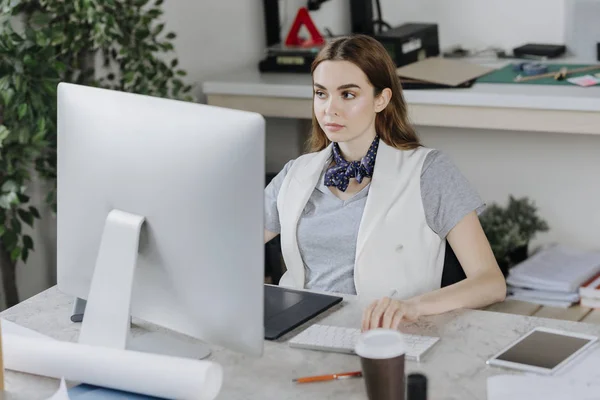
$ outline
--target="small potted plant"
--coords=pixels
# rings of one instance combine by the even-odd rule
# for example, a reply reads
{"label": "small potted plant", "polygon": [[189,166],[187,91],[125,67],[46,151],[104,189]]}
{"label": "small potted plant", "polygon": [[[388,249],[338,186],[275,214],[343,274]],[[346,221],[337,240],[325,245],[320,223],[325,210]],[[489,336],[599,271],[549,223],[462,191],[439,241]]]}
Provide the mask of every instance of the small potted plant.
{"label": "small potted plant", "polygon": [[508,276],[509,268],[526,259],[528,255],[529,244],[538,232],[544,232],[549,230],[548,223],[539,217],[534,203],[526,197],[517,199],[510,194],[508,204],[505,208],[495,203],[490,204],[480,216],[480,221],[488,239],[495,257],[504,275]]}

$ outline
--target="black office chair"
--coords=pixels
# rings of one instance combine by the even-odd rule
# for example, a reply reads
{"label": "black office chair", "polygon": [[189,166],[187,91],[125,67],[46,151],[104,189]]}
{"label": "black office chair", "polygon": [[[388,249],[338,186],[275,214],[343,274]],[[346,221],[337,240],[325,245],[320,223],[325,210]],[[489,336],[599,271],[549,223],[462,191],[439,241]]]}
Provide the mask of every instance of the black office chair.
{"label": "black office chair", "polygon": [[[284,272],[285,267],[282,261],[280,240],[279,236],[277,236],[269,242],[265,244],[264,251],[265,249],[265,270],[264,274],[265,278],[270,277],[271,283],[277,284]],[[276,175],[275,173],[268,173],[265,178],[265,183],[267,186]]]}
{"label": "black office chair", "polygon": [[446,240],[446,248],[445,255],[442,278],[441,287],[448,286],[466,279],[466,275],[450,244]]}
{"label": "black office chair", "polygon": [[278,283],[282,276],[285,268],[282,259],[280,239],[281,237],[277,236],[265,245],[265,277],[271,277],[270,281],[274,284],[278,284]]}
{"label": "black office chair", "polygon": [[[266,245],[265,252],[265,276],[270,276],[271,280],[274,284],[278,283],[285,269],[281,257],[281,252],[279,235]],[[446,241],[446,247],[441,286],[442,287],[448,286],[466,279],[466,275],[461,265],[449,243]]]}

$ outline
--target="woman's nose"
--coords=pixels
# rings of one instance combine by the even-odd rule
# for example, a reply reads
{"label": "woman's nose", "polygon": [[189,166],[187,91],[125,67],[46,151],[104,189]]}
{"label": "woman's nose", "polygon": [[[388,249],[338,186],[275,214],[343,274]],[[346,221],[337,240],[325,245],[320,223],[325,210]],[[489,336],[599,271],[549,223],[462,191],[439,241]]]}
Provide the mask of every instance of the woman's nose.
{"label": "woman's nose", "polygon": [[327,115],[339,115],[339,106],[336,101],[332,98],[327,102],[326,109],[325,111]]}

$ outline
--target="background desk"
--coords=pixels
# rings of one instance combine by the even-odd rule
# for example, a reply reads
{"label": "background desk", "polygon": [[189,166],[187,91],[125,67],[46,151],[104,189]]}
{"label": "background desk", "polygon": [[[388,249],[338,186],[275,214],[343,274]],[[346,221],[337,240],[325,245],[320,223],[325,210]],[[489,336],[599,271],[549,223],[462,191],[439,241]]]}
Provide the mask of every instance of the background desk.
{"label": "background desk", "polygon": [[[416,125],[425,126],[471,128],[589,134],[600,134],[600,87],[588,88],[523,84],[476,84],[470,89],[408,90],[404,92],[412,122]],[[237,109],[257,112],[268,117],[311,118],[312,102],[312,83],[310,74],[262,74],[253,68],[220,77],[204,83],[203,88],[208,104]]]}
{"label": "background desk", "polygon": [[[429,377],[430,400],[447,399],[465,400],[486,398],[486,377],[498,374],[510,373],[511,371],[485,365],[485,360],[506,345],[535,326],[544,326],[600,335],[600,326],[582,323],[547,319],[475,310],[463,310],[437,316],[424,318],[417,323],[407,325],[402,329],[407,332],[441,336],[441,340],[424,358],[421,363],[407,361],[407,372],[422,371]],[[358,379],[302,385],[295,385],[290,381],[295,377],[361,369],[359,359],[355,356],[289,348],[285,341],[308,325],[304,325],[275,342],[265,342],[264,356],[259,359],[244,356],[213,346],[210,358],[222,364],[225,372],[224,385],[218,398],[230,400],[245,399],[334,399],[346,400],[366,399],[363,379]],[[60,293],[54,287],[33,297],[18,305],[1,313],[2,317],[60,340],[77,341],[80,325],[69,321],[72,299]],[[43,399],[52,394],[58,387],[58,380],[7,371],[6,386],[12,400]],[[352,327],[359,326],[362,307],[355,296],[348,296],[341,305],[316,320],[321,323]],[[137,323],[133,334],[156,328]]]}

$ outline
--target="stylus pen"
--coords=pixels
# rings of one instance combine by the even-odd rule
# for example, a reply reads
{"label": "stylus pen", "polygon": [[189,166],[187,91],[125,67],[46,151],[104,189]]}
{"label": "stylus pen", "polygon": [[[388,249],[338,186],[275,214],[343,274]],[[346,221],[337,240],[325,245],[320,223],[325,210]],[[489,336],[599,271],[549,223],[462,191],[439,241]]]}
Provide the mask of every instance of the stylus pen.
{"label": "stylus pen", "polygon": [[356,371],[352,372],[347,372],[335,374],[330,374],[317,376],[305,377],[293,379],[293,382],[300,383],[306,383],[315,382],[336,380],[352,378],[358,377],[362,377],[362,371]]}

